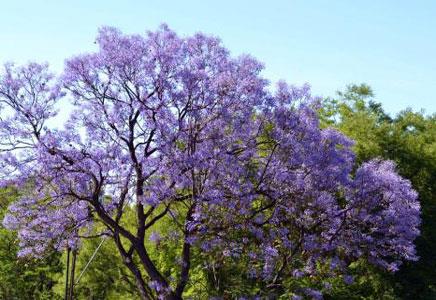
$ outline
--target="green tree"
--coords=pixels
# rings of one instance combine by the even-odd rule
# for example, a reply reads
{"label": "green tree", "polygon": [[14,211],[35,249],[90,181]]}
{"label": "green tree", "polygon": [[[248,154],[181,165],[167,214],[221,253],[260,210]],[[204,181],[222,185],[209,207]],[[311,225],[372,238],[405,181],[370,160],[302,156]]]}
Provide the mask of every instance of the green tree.
{"label": "green tree", "polygon": [[[418,254],[421,260],[414,262],[408,262],[393,276],[379,273],[374,283],[373,289],[383,281],[386,286],[389,282],[390,286],[383,289],[393,288],[398,297],[404,299],[436,299],[436,235],[436,115],[426,115],[422,112],[414,112],[409,109],[402,111],[393,118],[384,111],[380,103],[374,102],[374,93],[368,85],[349,85],[345,92],[339,92],[337,99],[327,99],[321,111],[324,126],[334,126],[356,141],[355,149],[358,163],[376,157],[380,157],[395,161],[401,175],[411,180],[414,188],[418,191],[422,210],[422,218],[421,235],[416,241]],[[375,276],[374,270],[371,276]]]}

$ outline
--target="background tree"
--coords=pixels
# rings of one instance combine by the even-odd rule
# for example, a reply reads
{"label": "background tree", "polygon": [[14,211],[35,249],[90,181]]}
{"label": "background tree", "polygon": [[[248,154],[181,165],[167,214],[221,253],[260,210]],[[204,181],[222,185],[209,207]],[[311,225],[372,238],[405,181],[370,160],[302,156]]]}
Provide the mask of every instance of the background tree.
{"label": "background tree", "polygon": [[357,161],[363,161],[377,157],[392,160],[396,162],[400,174],[410,180],[419,193],[419,198],[422,208],[422,216],[421,235],[417,240],[417,245],[419,261],[406,263],[394,277],[383,276],[384,285],[389,284],[399,297],[403,299],[434,299],[436,295],[436,260],[433,254],[436,250],[435,218],[436,206],[436,115],[426,115],[422,112],[414,112],[408,109],[401,112],[394,117],[389,116],[374,99],[374,94],[368,85],[350,85],[345,92],[340,92],[337,99],[329,99],[325,104],[322,113],[325,124],[334,126],[356,141],[355,149],[357,156]]}

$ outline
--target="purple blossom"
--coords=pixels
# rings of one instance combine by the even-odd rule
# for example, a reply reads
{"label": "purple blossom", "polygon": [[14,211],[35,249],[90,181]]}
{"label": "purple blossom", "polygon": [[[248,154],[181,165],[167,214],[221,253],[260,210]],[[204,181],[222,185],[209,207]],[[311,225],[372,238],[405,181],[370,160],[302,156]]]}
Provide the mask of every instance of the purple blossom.
{"label": "purple blossom", "polygon": [[306,289],[304,289],[304,293],[308,296],[312,298],[314,300],[320,300],[324,299],[322,293],[319,291],[314,289],[308,288]]}
{"label": "purple blossom", "polygon": [[160,242],[161,238],[160,234],[158,232],[154,231],[150,234],[149,240],[154,243],[156,243],[156,244]]}
{"label": "purple blossom", "polygon": [[354,281],[354,280],[353,276],[349,275],[344,275],[343,280],[345,284],[349,285],[353,283]]}
{"label": "purple blossom", "polygon": [[292,276],[296,278],[300,278],[304,276],[305,274],[304,272],[298,269],[295,269],[294,271],[293,269]]}

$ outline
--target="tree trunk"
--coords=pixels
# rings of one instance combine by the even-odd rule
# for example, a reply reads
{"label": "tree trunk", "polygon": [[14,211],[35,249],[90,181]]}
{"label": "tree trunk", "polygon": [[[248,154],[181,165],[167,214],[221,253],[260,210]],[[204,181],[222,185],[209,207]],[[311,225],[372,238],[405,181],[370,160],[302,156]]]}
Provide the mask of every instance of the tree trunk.
{"label": "tree trunk", "polygon": [[142,275],[139,270],[131,260],[127,258],[127,259],[124,260],[124,263],[133,274],[135,278],[135,282],[140,296],[141,300],[147,300],[152,299],[152,298],[148,290],[147,291],[147,286],[145,282],[142,277]]}

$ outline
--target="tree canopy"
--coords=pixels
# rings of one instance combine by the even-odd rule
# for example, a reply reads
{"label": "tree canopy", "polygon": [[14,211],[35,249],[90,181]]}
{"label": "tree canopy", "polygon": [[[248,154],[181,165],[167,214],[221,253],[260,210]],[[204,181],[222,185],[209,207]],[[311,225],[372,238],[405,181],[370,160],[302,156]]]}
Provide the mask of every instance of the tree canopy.
{"label": "tree canopy", "polygon": [[[33,63],[23,66],[6,65],[0,76],[1,134],[1,183],[25,190],[19,200],[11,205],[3,223],[8,229],[17,230],[20,241],[20,256],[42,257],[52,247],[59,250],[80,248],[82,239],[96,235],[109,237],[113,241],[124,264],[133,277],[141,298],[179,299],[188,292],[194,278],[192,269],[204,268],[214,275],[216,270],[225,267],[238,272],[252,289],[241,293],[238,297],[259,295],[321,298],[331,287],[331,278],[338,278],[351,284],[349,265],[362,259],[376,267],[395,273],[403,261],[414,261],[418,259],[413,241],[419,234],[420,206],[410,181],[397,174],[394,161],[374,159],[356,166],[352,140],[336,129],[322,127],[318,115],[320,100],[311,96],[308,86],[296,87],[280,82],[274,92],[270,92],[269,84],[260,74],[264,66],[250,56],[232,57],[217,38],[199,34],[182,38],[163,25],[159,30],[143,35],[126,35],[113,28],[102,28],[97,38],[98,51],[67,59],[64,74],[55,78],[45,65]],[[47,122],[56,114],[55,105],[61,99],[69,100],[76,106],[63,129],[48,128]],[[157,245],[169,245],[165,264],[161,264],[154,250]],[[218,294],[224,293],[215,277],[212,281]],[[226,289],[235,284],[229,276]],[[131,218],[130,210],[134,210],[134,223]]]}

